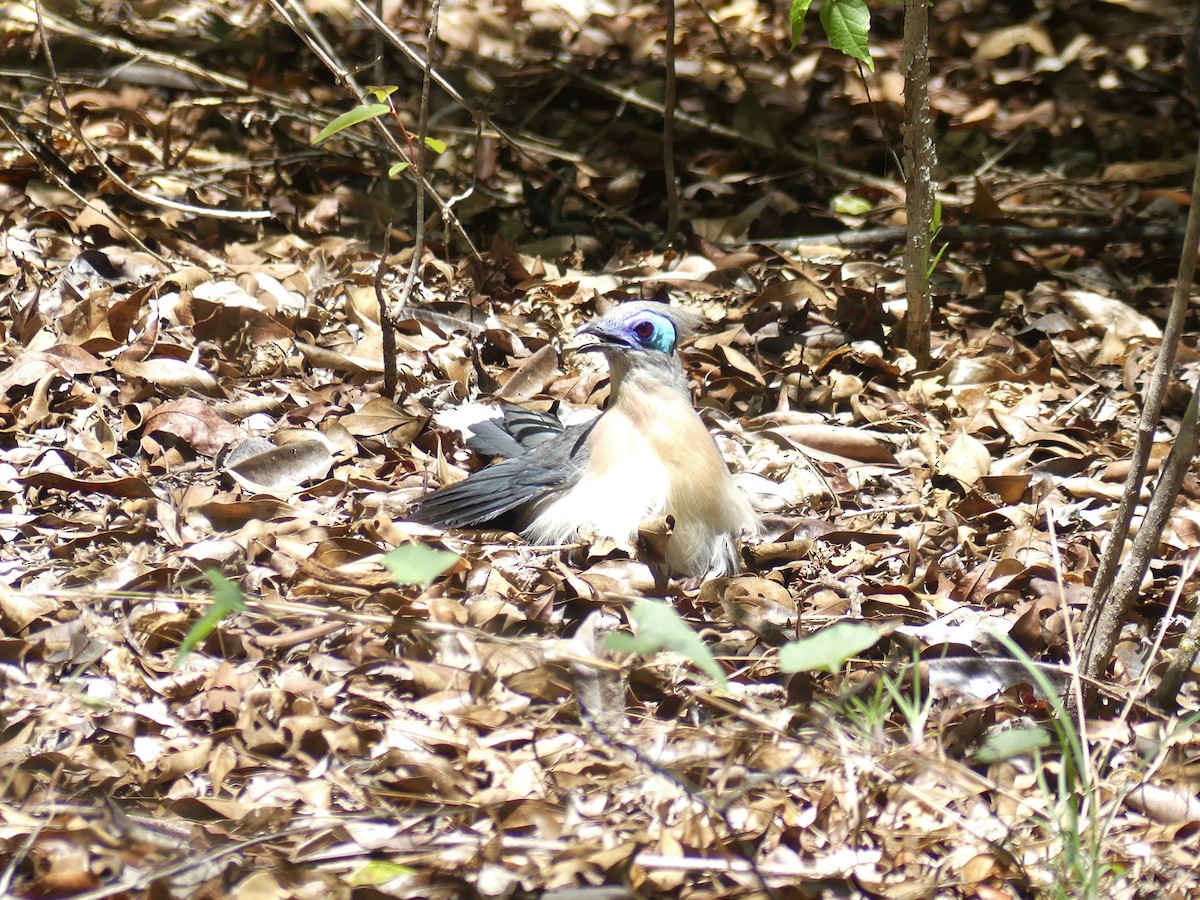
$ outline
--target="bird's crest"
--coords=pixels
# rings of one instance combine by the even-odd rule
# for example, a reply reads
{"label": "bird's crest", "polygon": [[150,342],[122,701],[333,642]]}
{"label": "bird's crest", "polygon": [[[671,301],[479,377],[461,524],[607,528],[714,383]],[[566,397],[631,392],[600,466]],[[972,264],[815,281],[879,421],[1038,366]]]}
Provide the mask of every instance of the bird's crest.
{"label": "bird's crest", "polygon": [[693,334],[704,320],[698,314],[657,301],[630,301],[615,306],[602,316],[583,326],[578,333],[600,338],[599,342],[588,344],[578,350],[620,350],[653,349],[669,355],[674,354],[680,342]]}
{"label": "bird's crest", "polygon": [[694,335],[704,323],[704,318],[697,313],[656,300],[635,300],[618,304],[609,310],[601,319],[617,318],[628,320],[641,313],[651,313],[667,319],[672,323],[681,341]]}

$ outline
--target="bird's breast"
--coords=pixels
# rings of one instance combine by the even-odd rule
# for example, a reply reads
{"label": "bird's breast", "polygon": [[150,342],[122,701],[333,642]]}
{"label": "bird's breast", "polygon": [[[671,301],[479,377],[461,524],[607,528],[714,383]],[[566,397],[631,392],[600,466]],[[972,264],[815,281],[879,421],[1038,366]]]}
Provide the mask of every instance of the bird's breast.
{"label": "bird's breast", "polygon": [[593,428],[586,443],[587,462],[580,480],[537,509],[525,535],[536,543],[563,543],[581,535],[612,538],[617,541],[627,541],[633,538],[644,519],[666,513],[671,479],[662,459],[645,436],[624,417],[609,410]]}
{"label": "bird's breast", "polygon": [[713,440],[687,398],[651,382],[632,392],[629,383],[592,429],[586,443],[587,462],[577,483],[539,506],[524,534],[536,543],[565,543],[581,535],[608,537],[620,542],[631,541],[646,518],[666,514],[675,517],[675,526],[666,557],[672,569],[689,575],[736,570],[736,540],[743,529],[753,529],[756,520],[749,503],[733,482]]}

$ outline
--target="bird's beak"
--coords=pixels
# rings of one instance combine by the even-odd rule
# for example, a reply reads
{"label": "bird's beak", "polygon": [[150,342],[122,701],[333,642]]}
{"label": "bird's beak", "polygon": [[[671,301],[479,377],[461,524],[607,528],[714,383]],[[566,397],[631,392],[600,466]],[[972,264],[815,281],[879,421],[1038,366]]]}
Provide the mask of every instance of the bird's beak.
{"label": "bird's beak", "polygon": [[596,320],[586,324],[577,331],[577,339],[583,341],[573,349],[578,353],[619,350],[628,347],[628,342],[618,334],[605,327],[603,320]]}
{"label": "bird's beak", "polygon": [[578,353],[601,352],[606,348],[609,337],[598,322],[594,321],[583,325],[576,333],[577,343],[573,350]]}

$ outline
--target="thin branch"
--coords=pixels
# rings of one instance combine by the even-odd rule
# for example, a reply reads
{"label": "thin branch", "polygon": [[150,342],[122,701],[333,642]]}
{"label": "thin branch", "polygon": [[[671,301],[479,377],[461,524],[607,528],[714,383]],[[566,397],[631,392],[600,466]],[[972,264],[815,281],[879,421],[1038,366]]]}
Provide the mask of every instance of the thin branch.
{"label": "thin branch", "polygon": [[1082,647],[1083,674],[1089,678],[1096,678],[1106,669],[1145,575],[1153,558],[1185,477],[1190,469],[1198,443],[1197,422],[1200,405],[1200,383],[1198,383],[1181,422],[1180,430],[1154,489],[1147,509],[1126,558],[1119,567],[1110,587],[1104,594],[1094,593],[1087,609],[1083,632]]}
{"label": "thin branch", "polygon": [[[938,241],[953,244],[973,243],[1093,246],[1122,243],[1178,242],[1184,235],[1184,231],[1171,226],[1139,225],[1038,227],[1012,224],[946,225],[938,232]],[[903,226],[882,227],[780,239],[770,239],[753,242],[784,252],[799,250],[807,247],[833,244],[846,247],[865,248],[893,245],[907,239],[907,229]]]}
{"label": "thin branch", "polygon": [[665,75],[663,109],[663,157],[667,212],[665,240],[669,244],[675,240],[679,226],[680,208],[680,199],[675,162],[675,115],[677,99],[677,86],[675,36],[676,12],[674,0],[665,0],[665,19],[664,56]]}
{"label": "thin branch", "polygon": [[[1149,564],[1149,558],[1139,559],[1132,553],[1118,573],[1118,567],[1144,480],[1164,397],[1170,383],[1176,354],[1189,304],[1200,239],[1200,161],[1193,176],[1192,199],[1173,297],[1156,364],[1146,388],[1146,395],[1123,493],[1103,550],[1091,597],[1084,617],[1082,646],[1085,675],[1096,678],[1106,668],[1132,599],[1132,594]],[[1154,539],[1165,524],[1166,511],[1156,511],[1155,503],[1172,506],[1183,478],[1181,472],[1169,497],[1162,496],[1173,477],[1164,470],[1136,539],[1135,547],[1144,545],[1143,536],[1151,526],[1152,518],[1161,514],[1162,520]],[[1195,391],[1168,463],[1168,469],[1181,445],[1197,443],[1194,431],[1196,396]],[[1130,587],[1133,572],[1139,573]]]}
{"label": "thin branch", "polygon": [[905,166],[907,240],[905,258],[907,309],[904,322],[906,348],[921,369],[928,365],[930,356],[931,298],[929,264],[934,204],[933,171],[936,160],[929,100],[929,61],[928,0],[905,0],[904,31],[901,67],[904,74],[904,125],[903,153]]}
{"label": "thin branch", "polygon": [[[289,26],[358,101],[365,102],[367,94],[347,67],[299,0],[270,0],[272,6]],[[416,182],[418,192],[423,191],[437,203],[446,221],[452,224],[454,231],[475,260],[482,261],[482,257],[461,224],[428,180],[413,166],[405,174]],[[371,119],[371,124],[391,148],[398,160],[406,158],[405,150],[382,118]],[[369,6],[360,5],[360,9],[386,29],[386,25],[376,18]]]}
{"label": "thin branch", "polygon": [[[252,221],[273,218],[274,214],[268,210],[256,211],[240,211],[198,206],[182,203],[145,192],[129,183],[110,165],[106,157],[85,135],[74,115],[59,79],[48,35],[47,20],[43,13],[41,0],[36,0],[35,7],[39,35],[55,92],[64,116],[69,123],[76,140],[88,153],[105,174],[124,191],[149,205],[193,214],[205,217],[237,221]],[[144,243],[122,226],[140,248],[161,261]]]}
{"label": "thin branch", "polygon": [[[419,109],[417,145],[413,155],[419,181],[426,183],[427,140],[429,113],[429,100],[432,70],[433,49],[436,41],[441,0],[432,0],[426,46],[426,56]],[[419,191],[416,200],[416,223],[413,252],[406,278],[397,305],[397,311],[403,311],[411,296],[421,264],[426,229],[424,195]]]}
{"label": "thin branch", "polygon": [[[384,374],[383,396],[393,400],[397,400],[398,375],[397,370],[395,324],[391,315],[384,290],[384,280],[387,269],[387,260],[390,253],[391,244],[392,222],[389,221],[384,232],[382,249],[374,279],[374,290],[378,304],[382,343]],[[409,271],[416,269],[415,260]]]}

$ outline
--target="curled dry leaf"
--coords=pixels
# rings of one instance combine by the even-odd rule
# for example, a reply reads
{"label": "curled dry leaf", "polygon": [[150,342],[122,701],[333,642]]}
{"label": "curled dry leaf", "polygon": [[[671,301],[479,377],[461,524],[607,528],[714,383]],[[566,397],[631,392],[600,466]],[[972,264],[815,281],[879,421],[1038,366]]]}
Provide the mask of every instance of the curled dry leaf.
{"label": "curled dry leaf", "polygon": [[1163,824],[1190,823],[1200,822],[1200,800],[1190,791],[1169,788],[1147,782],[1137,786],[1125,796],[1125,802],[1132,808],[1145,814],[1155,821]]}
{"label": "curled dry leaf", "polygon": [[6,634],[14,634],[22,631],[29,625],[41,617],[57,609],[61,602],[55,598],[44,596],[22,594],[6,588],[0,588],[0,621]]}
{"label": "curled dry leaf", "polygon": [[509,400],[522,400],[530,398],[543,391],[553,376],[557,368],[558,359],[557,354],[551,345],[546,345],[530,356],[505,382],[496,396]]}
{"label": "curled dry leaf", "polygon": [[206,456],[215,456],[223,447],[244,438],[246,434],[243,429],[224,420],[210,404],[198,398],[187,397],[160,404],[148,413],[143,423],[143,430],[145,435],[165,434],[189,444],[199,453]]}
{"label": "curled dry leaf", "polygon": [[1086,325],[1100,335],[1111,334],[1121,340],[1139,337],[1158,339],[1162,336],[1161,328],[1149,317],[1135,310],[1120,299],[1081,289],[1070,289],[1063,292],[1062,298],[1074,314]]}
{"label": "curled dry leaf", "polygon": [[26,351],[17,356],[9,365],[0,372],[0,397],[15,386],[25,387],[39,383],[49,376],[58,375],[68,378],[105,371],[110,365],[77,346],[61,345],[46,351]]}
{"label": "curled dry leaf", "polygon": [[194,512],[206,518],[214,528],[220,531],[235,530],[252,521],[270,521],[278,517],[294,516],[297,512],[295,508],[279,500],[267,498],[256,498],[251,500],[241,501],[228,501],[214,500],[194,506]]}
{"label": "curled dry leaf", "polygon": [[966,486],[972,486],[989,473],[991,464],[991,454],[981,442],[965,432],[960,432],[954,439],[954,443],[942,453],[937,463],[937,472],[956,479]]}
{"label": "curled dry leaf", "polygon": [[288,491],[306,483],[324,478],[335,461],[331,453],[323,440],[291,441],[279,447],[267,442],[265,447],[256,440],[252,449],[242,450],[248,442],[235,446],[225,461],[225,470],[248,491]]}
{"label": "curled dry leaf", "polygon": [[853,463],[896,464],[886,435],[861,428],[854,428],[816,422],[780,422],[778,416],[769,416],[755,421],[751,425],[764,425],[761,434],[775,437],[818,458]]}
{"label": "curled dry leaf", "polygon": [[312,366],[346,374],[383,373],[383,365],[381,360],[373,358],[348,355],[297,340],[296,345],[308,363]]}
{"label": "curled dry leaf", "polygon": [[120,498],[136,498],[147,499],[155,497],[153,489],[143,478],[82,478],[69,476],[60,472],[44,471],[20,477],[19,481],[28,486],[50,487],[68,491],[90,492]]}
{"label": "curled dry leaf", "polygon": [[406,411],[389,399],[376,396],[370,400],[358,411],[340,417],[339,422],[354,437],[375,437],[390,433],[399,444],[407,444],[423,429],[427,419],[416,416]]}
{"label": "curled dry leaf", "polygon": [[119,357],[113,363],[113,368],[125,377],[140,379],[156,386],[175,390],[196,391],[213,396],[221,396],[223,393],[215,376],[208,372],[186,361],[166,358],[141,360]]}

